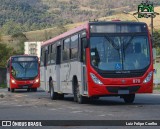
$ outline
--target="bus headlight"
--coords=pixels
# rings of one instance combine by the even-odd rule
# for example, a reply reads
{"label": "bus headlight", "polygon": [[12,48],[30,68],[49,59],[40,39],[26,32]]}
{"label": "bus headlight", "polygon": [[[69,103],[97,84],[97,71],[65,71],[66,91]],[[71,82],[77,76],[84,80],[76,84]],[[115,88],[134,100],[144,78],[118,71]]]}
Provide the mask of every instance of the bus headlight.
{"label": "bus headlight", "polygon": [[11,81],[13,84],[17,84],[16,83],[14,79],[11,79]]}
{"label": "bus headlight", "polygon": [[152,71],[150,72],[149,73],[145,79],[144,79],[143,83],[147,83],[151,80],[153,73]]}
{"label": "bus headlight", "polygon": [[90,75],[92,79],[94,82],[95,83],[100,85],[104,84],[92,73],[90,73]]}
{"label": "bus headlight", "polygon": [[39,81],[39,79],[37,79],[36,78],[35,83],[38,83]]}

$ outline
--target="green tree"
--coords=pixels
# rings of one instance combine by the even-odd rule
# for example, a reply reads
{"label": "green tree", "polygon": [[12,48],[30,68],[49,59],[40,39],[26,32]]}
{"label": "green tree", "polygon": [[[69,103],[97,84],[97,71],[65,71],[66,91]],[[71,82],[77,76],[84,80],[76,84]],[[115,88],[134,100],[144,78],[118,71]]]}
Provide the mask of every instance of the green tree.
{"label": "green tree", "polygon": [[153,36],[153,47],[156,48],[157,52],[157,55],[160,55],[160,30],[156,31],[154,31]]}
{"label": "green tree", "polygon": [[18,47],[17,50],[18,50],[17,53],[20,54],[24,54],[24,42],[26,42],[28,40],[25,34],[21,33],[17,33],[11,36],[13,40],[13,42],[16,42]]}
{"label": "green tree", "polygon": [[16,53],[13,48],[8,47],[6,44],[1,42],[0,45],[0,67],[5,67],[6,65],[6,63],[10,56],[15,55],[13,54],[17,54]]}
{"label": "green tree", "polygon": [[11,35],[22,32],[23,30],[23,26],[19,23],[17,23],[11,20],[10,20],[4,24],[1,29],[3,33],[7,35]]}

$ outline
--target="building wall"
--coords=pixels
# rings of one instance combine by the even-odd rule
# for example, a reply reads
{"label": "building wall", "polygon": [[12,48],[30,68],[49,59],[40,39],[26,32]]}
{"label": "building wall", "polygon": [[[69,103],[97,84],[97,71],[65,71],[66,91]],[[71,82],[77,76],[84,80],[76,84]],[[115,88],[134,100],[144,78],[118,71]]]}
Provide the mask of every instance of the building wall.
{"label": "building wall", "polygon": [[155,63],[154,66],[155,71],[154,74],[154,84],[160,84],[160,63]]}
{"label": "building wall", "polygon": [[32,55],[36,55],[36,56],[40,57],[41,50],[41,46],[42,42],[25,42],[24,45],[24,54]]}

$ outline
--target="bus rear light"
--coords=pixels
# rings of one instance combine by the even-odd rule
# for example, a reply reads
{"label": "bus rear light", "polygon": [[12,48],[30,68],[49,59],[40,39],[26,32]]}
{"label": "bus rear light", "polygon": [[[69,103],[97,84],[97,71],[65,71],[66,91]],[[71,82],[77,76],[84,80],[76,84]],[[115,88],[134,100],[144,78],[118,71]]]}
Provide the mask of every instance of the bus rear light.
{"label": "bus rear light", "polygon": [[13,84],[17,84],[16,83],[14,79],[11,79],[11,81]]}
{"label": "bus rear light", "polygon": [[147,83],[151,80],[153,73],[153,71],[149,72],[149,73],[145,79],[144,79],[143,83]]}
{"label": "bus rear light", "polygon": [[90,75],[92,79],[94,82],[95,83],[100,85],[104,84],[92,73],[90,73]]}

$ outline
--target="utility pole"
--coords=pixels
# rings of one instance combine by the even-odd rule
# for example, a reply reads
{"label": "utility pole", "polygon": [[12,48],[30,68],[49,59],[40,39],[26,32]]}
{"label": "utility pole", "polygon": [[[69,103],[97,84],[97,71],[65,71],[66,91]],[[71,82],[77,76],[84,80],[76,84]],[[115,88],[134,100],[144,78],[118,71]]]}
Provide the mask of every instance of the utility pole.
{"label": "utility pole", "polygon": [[153,17],[151,17],[151,35],[153,39]]}

